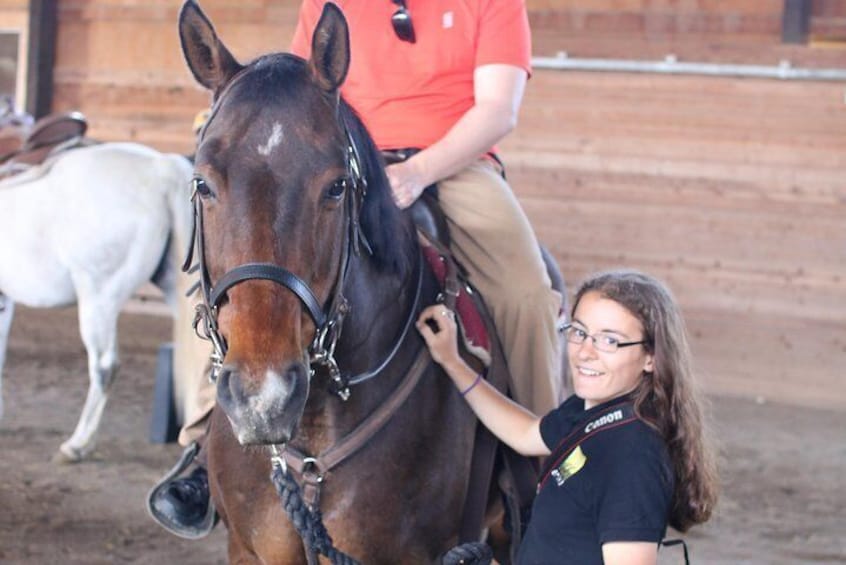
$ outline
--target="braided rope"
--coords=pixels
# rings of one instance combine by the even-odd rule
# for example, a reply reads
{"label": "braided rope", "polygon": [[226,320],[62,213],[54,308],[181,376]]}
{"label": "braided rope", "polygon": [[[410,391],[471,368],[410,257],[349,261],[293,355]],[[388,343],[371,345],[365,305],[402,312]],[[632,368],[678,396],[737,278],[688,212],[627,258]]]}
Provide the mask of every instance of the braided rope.
{"label": "braided rope", "polygon": [[280,467],[274,465],[271,475],[271,479],[281,500],[283,506],[292,524],[302,539],[307,550],[327,556],[333,565],[361,565],[358,561],[334,548],[332,540],[322,521],[322,516],[319,510],[311,511],[303,501],[300,487],[292,477]]}
{"label": "braided rope", "polygon": [[455,547],[445,554],[442,560],[442,565],[490,565],[493,556],[491,548],[484,543],[478,542],[466,543]]}
{"label": "braided rope", "polygon": [[[279,466],[274,465],[270,477],[279,496],[283,507],[308,551],[327,556],[333,565],[361,565],[359,562],[335,548],[322,520],[321,511],[309,509],[303,500],[300,487],[293,478]],[[456,546],[446,553],[441,561],[442,565],[490,565],[492,558],[492,549],[484,543],[476,542]]]}

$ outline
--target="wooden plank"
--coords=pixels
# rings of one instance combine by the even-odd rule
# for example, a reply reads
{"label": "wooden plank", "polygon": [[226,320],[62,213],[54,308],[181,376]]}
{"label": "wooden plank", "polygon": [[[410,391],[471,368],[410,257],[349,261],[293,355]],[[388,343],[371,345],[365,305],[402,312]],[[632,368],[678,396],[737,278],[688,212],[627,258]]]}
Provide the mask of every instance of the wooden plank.
{"label": "wooden plank", "polygon": [[681,2],[677,0],[526,0],[527,8],[531,11],[537,11],[541,10],[567,12],[603,12],[608,13],[629,11],[691,13],[739,13],[762,14],[781,14],[782,0],[733,0],[729,2],[724,0],[697,0],[693,2]]}

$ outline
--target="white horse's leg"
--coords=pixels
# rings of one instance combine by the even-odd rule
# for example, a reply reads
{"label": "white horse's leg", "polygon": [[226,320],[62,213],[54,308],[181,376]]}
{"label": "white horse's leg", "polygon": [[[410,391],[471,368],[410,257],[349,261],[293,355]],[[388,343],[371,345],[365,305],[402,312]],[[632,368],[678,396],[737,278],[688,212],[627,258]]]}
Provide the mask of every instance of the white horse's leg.
{"label": "white horse's leg", "polygon": [[4,366],[10,328],[14,312],[14,303],[6,296],[0,294],[0,420],[3,416],[2,374]]}
{"label": "white horse's leg", "polygon": [[108,392],[116,377],[118,370],[117,333],[117,321],[119,309],[115,302],[103,296],[89,299],[80,294],[78,306],[79,314],[80,333],[88,355],[89,386],[86,401],[73,435],[60,446],[59,460],[70,462],[79,462],[92,452],[95,444],[95,438],[108,397]]}

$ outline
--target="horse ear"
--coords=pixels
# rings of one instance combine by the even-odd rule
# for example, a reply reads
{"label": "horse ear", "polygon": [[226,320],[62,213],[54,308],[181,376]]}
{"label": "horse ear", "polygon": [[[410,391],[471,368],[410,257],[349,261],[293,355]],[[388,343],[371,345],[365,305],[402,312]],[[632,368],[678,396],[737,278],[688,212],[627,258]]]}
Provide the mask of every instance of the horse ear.
{"label": "horse ear", "polygon": [[219,39],[213,26],[210,21],[194,0],[186,0],[181,9],[178,22],[179,33],[183,54],[190,70],[197,81],[206,88],[216,92],[232,78],[243,67],[231,54],[225,46]]}
{"label": "horse ear", "polygon": [[321,16],[315,29],[312,41],[312,48],[309,66],[319,85],[327,92],[334,92],[340,87],[346,77],[350,61],[350,54],[349,33],[347,23],[343,14],[339,7],[333,3],[327,2],[324,6]]}

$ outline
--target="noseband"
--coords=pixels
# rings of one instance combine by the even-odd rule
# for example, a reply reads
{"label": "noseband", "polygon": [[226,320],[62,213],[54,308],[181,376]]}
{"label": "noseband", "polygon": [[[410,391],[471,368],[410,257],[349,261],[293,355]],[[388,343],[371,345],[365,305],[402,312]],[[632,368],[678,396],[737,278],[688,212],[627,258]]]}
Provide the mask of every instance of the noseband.
{"label": "noseband", "polygon": [[[332,391],[345,401],[350,397],[349,386],[366,381],[380,372],[396,354],[409,330],[416,312],[422,288],[422,264],[418,266],[418,278],[414,301],[401,334],[387,357],[373,370],[354,376],[342,375],[334,356],[344,320],[351,307],[343,292],[352,255],[360,256],[361,246],[372,255],[372,250],[360,226],[359,217],[367,189],[359,152],[345,121],[342,126],[347,142],[345,150],[346,160],[346,177],[342,180],[345,191],[345,238],[338,277],[331,297],[323,307],[309,285],[298,276],[282,266],[270,263],[246,263],[229,270],[213,285],[206,263],[202,199],[198,189],[203,180],[194,178],[191,199],[193,210],[193,227],[187,255],[182,268],[187,272],[199,271],[200,280],[187,293],[193,295],[198,285],[202,292],[202,302],[196,305],[193,325],[196,335],[213,343],[211,380],[215,382],[221,370],[227,349],[227,342],[220,332],[217,319],[220,306],[232,287],[249,280],[267,280],[282,286],[294,294],[304,306],[315,325],[315,335],[303,357],[309,360],[309,377],[314,374],[314,366],[326,366],[330,377]],[[209,124],[215,116],[223,96],[240,77],[235,76],[218,99],[200,136],[201,141]],[[195,250],[198,264],[192,266]]]}

